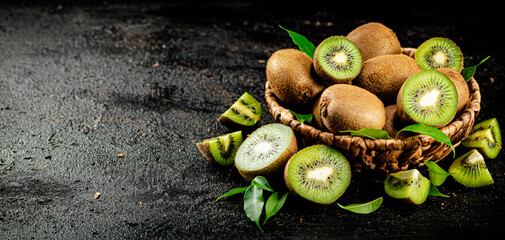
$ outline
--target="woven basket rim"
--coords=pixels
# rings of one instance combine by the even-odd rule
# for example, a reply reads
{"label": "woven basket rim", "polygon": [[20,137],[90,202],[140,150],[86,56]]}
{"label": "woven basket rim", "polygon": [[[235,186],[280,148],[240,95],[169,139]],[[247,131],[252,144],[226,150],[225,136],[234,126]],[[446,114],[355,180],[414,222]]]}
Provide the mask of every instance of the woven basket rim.
{"label": "woven basket rim", "polygon": [[[272,91],[267,80],[265,87],[265,96],[270,111],[275,120],[291,127],[292,129],[303,128],[301,131],[306,132],[310,132],[318,138],[323,135],[326,135],[325,138],[331,139],[335,142],[343,142],[347,141],[364,146],[360,146],[365,149],[384,150],[392,148],[397,149],[407,149],[417,145],[425,147],[436,141],[428,135],[419,134],[402,139],[370,139],[357,136],[352,136],[348,134],[335,134],[331,132],[321,130],[311,125],[302,123],[296,119],[292,113],[278,102],[277,97]],[[481,99],[480,88],[475,78],[473,78],[467,82],[469,88],[470,96],[469,101],[466,108],[447,125],[439,129],[450,137],[462,129],[462,127],[471,122],[472,126],[475,118],[479,112]],[[411,57],[415,56],[416,48],[403,48],[402,53]],[[458,145],[460,141],[453,143],[454,147]]]}

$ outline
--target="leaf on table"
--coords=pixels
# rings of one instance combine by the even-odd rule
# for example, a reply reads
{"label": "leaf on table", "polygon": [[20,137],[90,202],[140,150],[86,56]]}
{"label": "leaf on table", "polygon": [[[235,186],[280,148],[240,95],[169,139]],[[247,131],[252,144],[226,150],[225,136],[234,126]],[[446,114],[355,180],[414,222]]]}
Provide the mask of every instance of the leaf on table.
{"label": "leaf on table", "polygon": [[446,195],[441,193],[433,183],[431,183],[429,194],[429,196],[444,197],[448,198],[451,196]]}
{"label": "leaf on table", "polygon": [[264,190],[266,190],[271,192],[275,191],[269,186],[267,179],[261,176],[258,176],[254,178],[251,183],[256,186]]}
{"label": "leaf on table", "polygon": [[436,185],[434,186],[439,186],[443,184],[447,177],[451,174],[446,171],[443,169],[436,163],[432,161],[429,161],[424,164],[429,168],[429,178],[432,184]]}
{"label": "leaf on table", "polygon": [[263,210],[264,203],[264,199],[262,194],[264,190],[260,188],[255,185],[251,185],[245,192],[244,197],[244,210],[247,216],[251,221],[255,222],[258,228],[263,232],[264,232],[260,225],[260,217]]}
{"label": "leaf on table", "polygon": [[216,202],[220,199],[224,197],[228,197],[239,193],[245,192],[250,186],[246,187],[238,188],[233,189],[217,198],[215,201]]}
{"label": "leaf on table", "polygon": [[263,224],[265,224],[267,220],[278,212],[282,207],[288,195],[287,191],[284,195],[280,196],[279,192],[274,192],[268,199],[265,205],[265,209],[266,217]]}
{"label": "leaf on table", "polygon": [[373,212],[377,210],[381,205],[383,201],[383,197],[380,197],[372,201],[366,203],[352,204],[345,206],[342,205],[338,203],[336,204],[343,209],[356,213],[361,214],[368,214]]}

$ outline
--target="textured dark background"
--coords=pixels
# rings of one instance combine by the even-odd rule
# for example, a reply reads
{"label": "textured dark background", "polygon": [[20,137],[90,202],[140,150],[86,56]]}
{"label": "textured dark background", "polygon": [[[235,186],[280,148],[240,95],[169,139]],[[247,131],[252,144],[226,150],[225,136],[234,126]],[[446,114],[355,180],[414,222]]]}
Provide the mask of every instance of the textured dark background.
{"label": "textured dark background", "polygon": [[[327,206],[311,205],[290,195],[283,209],[264,226],[264,234],[243,214],[241,197],[231,197],[214,204],[215,198],[231,189],[247,185],[234,168],[211,166],[196,149],[195,142],[229,132],[215,121],[245,90],[259,99],[265,110],[263,123],[273,122],[264,100],[265,62],[272,53],[281,48],[295,47],[288,36],[278,25],[301,33],[316,43],[331,35],[345,35],[359,24],[378,20],[394,30],[403,46],[416,47],[429,38],[437,36],[448,37],[458,44],[466,57],[466,66],[474,65],[487,56],[492,57],[478,69],[476,76],[482,91],[482,109],[476,121],[496,117],[505,127],[505,115],[503,110],[504,70],[504,37],[495,7],[458,6],[458,10],[441,5],[424,9],[406,6],[368,6],[362,1],[347,5],[297,1],[286,3],[263,1],[229,3],[224,1],[186,1],[165,3],[109,2],[90,1],[78,3],[17,1],[0,5],[0,235],[7,239],[143,239],[147,238],[190,239],[218,239],[285,238],[290,239],[431,238],[492,236],[496,238],[504,233],[505,167],[503,153],[487,163],[495,181],[492,186],[467,190],[450,179],[438,189],[451,198],[430,197],[421,207],[401,205],[386,197],[381,209],[367,216],[343,211],[335,204]],[[384,195],[381,178],[355,175],[348,191],[337,201],[342,204],[365,202]],[[446,158],[440,165],[447,167],[451,160]],[[458,146],[457,153],[462,154],[466,150]],[[102,193],[98,199],[93,198],[96,192]]]}

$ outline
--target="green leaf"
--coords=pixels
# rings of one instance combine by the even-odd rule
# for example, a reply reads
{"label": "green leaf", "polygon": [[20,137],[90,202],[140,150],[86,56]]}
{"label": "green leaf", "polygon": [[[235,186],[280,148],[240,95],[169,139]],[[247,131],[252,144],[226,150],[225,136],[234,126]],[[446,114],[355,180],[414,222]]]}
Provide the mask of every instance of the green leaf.
{"label": "green leaf", "polygon": [[260,188],[255,185],[251,185],[245,192],[244,197],[244,210],[247,216],[251,221],[255,222],[258,228],[263,232],[264,232],[260,225],[260,217],[263,210],[264,203],[264,199],[262,194],[264,190]]}
{"label": "green leaf", "polygon": [[363,214],[368,214],[373,212],[377,210],[381,205],[383,201],[383,197],[380,197],[372,201],[365,203],[356,204],[352,204],[345,206],[340,205],[342,204],[337,203],[340,208],[356,213]]}
{"label": "green leaf", "polygon": [[251,186],[247,186],[249,187],[236,188],[222,195],[215,200],[216,203],[219,199],[220,199],[224,197],[226,197],[234,195],[240,193],[244,192]]}
{"label": "green leaf", "polygon": [[373,129],[369,128],[362,128],[362,129],[355,131],[357,130],[350,130],[340,131],[346,133],[351,133],[351,136],[355,136],[368,138],[373,139],[390,139],[390,137],[388,133],[384,130]]}
{"label": "green leaf", "polygon": [[439,166],[438,164],[432,161],[429,161],[424,164],[429,168],[429,176],[430,180],[433,185],[438,186],[442,185],[446,178],[451,175],[451,174],[446,171]]}
{"label": "green leaf", "polygon": [[300,114],[295,112],[291,110],[289,110],[295,117],[296,119],[302,123],[306,122],[310,124],[313,118],[313,115],[311,114]]}
{"label": "green leaf", "polygon": [[400,132],[405,131],[415,132],[416,133],[430,136],[435,140],[439,142],[444,143],[448,145],[452,148],[453,152],[453,157],[454,159],[456,155],[454,147],[449,137],[439,129],[434,127],[425,125],[423,124],[414,124],[406,127],[400,130],[397,134],[397,137]]}
{"label": "green leaf", "polygon": [[309,57],[313,58],[314,54],[316,48],[315,45],[302,35],[287,29],[279,25],[280,28],[288,32],[294,43],[298,46],[300,50],[307,54]]}
{"label": "green leaf", "polygon": [[479,63],[477,65],[464,68],[461,72],[461,74],[464,78],[467,83],[474,75],[476,71],[476,68],[488,59],[491,57],[489,56],[488,56]]}
{"label": "green leaf", "polygon": [[275,191],[269,186],[267,179],[261,176],[257,176],[252,180],[252,184],[260,188],[261,189],[266,190],[271,192]]}
{"label": "green leaf", "polygon": [[288,192],[287,192],[279,198],[279,192],[274,192],[268,199],[266,203],[265,208],[266,217],[263,224],[265,224],[267,220],[278,212],[282,207],[288,195]]}
{"label": "green leaf", "polygon": [[449,198],[450,196],[440,193],[436,186],[432,183],[431,184],[429,194],[429,196],[444,197]]}

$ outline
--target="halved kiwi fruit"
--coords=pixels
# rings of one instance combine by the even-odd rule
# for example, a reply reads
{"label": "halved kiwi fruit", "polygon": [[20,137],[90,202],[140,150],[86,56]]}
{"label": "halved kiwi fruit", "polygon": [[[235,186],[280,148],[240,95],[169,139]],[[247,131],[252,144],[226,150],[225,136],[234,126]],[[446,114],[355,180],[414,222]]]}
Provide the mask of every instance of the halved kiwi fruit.
{"label": "halved kiwi fruit", "polygon": [[473,149],[458,158],[451,164],[448,170],[452,177],[458,182],[467,187],[479,187],[488,185],[494,182],[490,173],[485,163],[483,156],[482,156],[477,149]]}
{"label": "halved kiwi fruit", "polygon": [[349,83],[360,73],[362,65],[362,60],[360,52],[354,43],[342,36],[333,36],[325,39],[316,48],[313,59],[316,72],[322,79],[325,83],[329,85],[341,83]]}
{"label": "halved kiwi fruit", "polygon": [[465,110],[469,101],[470,94],[468,85],[463,76],[457,71],[453,69],[447,68],[440,68],[436,70],[439,71],[443,73],[451,79],[455,85],[458,93],[458,105],[456,115],[458,115],[463,111]]}
{"label": "halved kiwi fruit", "polygon": [[408,78],[399,91],[397,99],[397,107],[398,115],[404,122],[413,123],[419,123],[440,128],[448,124],[455,116],[458,104],[458,95],[457,90],[453,82],[444,74],[435,70],[424,70],[415,74]]}
{"label": "halved kiwi fruit", "polygon": [[496,158],[500,151],[502,147],[502,141],[500,128],[496,118],[491,118],[476,124],[472,128],[469,135],[466,139],[462,141],[462,145],[469,148],[476,148],[482,154],[487,158]]}
{"label": "halved kiwi fruit", "polygon": [[284,171],[284,179],[287,187],[292,193],[312,202],[323,204],[329,204],[335,202],[345,191],[349,185],[351,180],[351,170],[349,162],[341,152],[327,145],[314,145],[305,148],[294,154],[287,164]]}
{"label": "halved kiwi fruit", "polygon": [[283,168],[290,157],[298,151],[297,141],[293,130],[288,126],[278,123],[272,123],[260,127],[250,134],[244,141],[237,151],[235,159],[235,165],[241,175],[248,181],[250,181],[260,175],[266,177],[282,173]]}
{"label": "halved kiwi fruit", "polygon": [[203,142],[197,143],[197,146],[200,151],[205,157],[205,158],[214,163],[225,166],[234,164],[235,155],[239,147],[243,143],[242,131],[238,131],[230,133],[224,135],[204,140]]}
{"label": "halved kiwi fruit", "polygon": [[411,204],[418,205],[422,204],[427,198],[429,194],[431,183],[429,179],[425,177],[416,169],[408,170],[389,174],[385,180],[384,189],[387,194],[393,198],[397,199],[403,202]]}
{"label": "halved kiwi fruit", "polygon": [[258,125],[262,117],[262,108],[258,101],[251,95],[247,92],[246,92],[235,102],[219,117],[217,121],[224,126],[230,129],[237,130],[247,128],[252,128]]}
{"label": "halved kiwi fruit", "polygon": [[415,58],[422,70],[428,69],[449,68],[459,72],[463,69],[463,55],[460,49],[452,40],[446,38],[438,37],[434,37],[436,38],[431,38],[422,43],[416,50]]}

